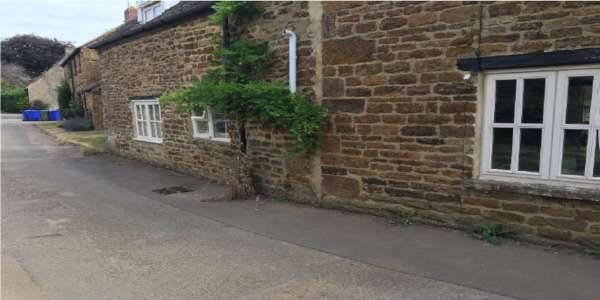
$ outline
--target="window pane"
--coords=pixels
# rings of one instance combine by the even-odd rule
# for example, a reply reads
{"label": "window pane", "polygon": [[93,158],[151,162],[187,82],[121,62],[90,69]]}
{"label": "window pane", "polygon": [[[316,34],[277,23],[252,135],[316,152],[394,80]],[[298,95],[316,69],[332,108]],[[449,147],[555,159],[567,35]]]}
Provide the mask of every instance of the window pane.
{"label": "window pane", "polygon": [[543,123],[544,100],[545,96],[545,79],[541,78],[541,79],[524,79],[523,104],[522,119],[522,123]]}
{"label": "window pane", "polygon": [[494,121],[496,123],[513,123],[514,121],[515,98],[516,92],[516,80],[497,80],[496,83],[496,92],[495,96],[496,102],[495,106]]}
{"label": "window pane", "polygon": [[593,76],[587,76],[583,77],[573,77],[569,78],[566,119],[566,124],[589,124],[590,118],[590,112],[592,96]]}
{"label": "window pane", "polygon": [[137,120],[141,120],[143,119],[141,113],[141,106],[139,105],[135,105],[135,109],[137,118]]}
{"label": "window pane", "polygon": [[155,120],[159,121],[161,120],[160,113],[160,106],[159,104],[155,104],[154,107],[155,116]]}
{"label": "window pane", "polygon": [[148,107],[149,113],[149,120],[154,120],[154,107],[153,105],[149,105]]}
{"label": "window pane", "polygon": [[141,124],[142,130],[142,136],[146,136],[146,137],[148,136],[147,127],[147,122],[141,122],[142,126]]}
{"label": "window pane", "polygon": [[214,131],[215,137],[219,137],[226,138],[228,137],[228,121],[224,120],[216,120],[214,123]]}
{"label": "window pane", "polygon": [[208,121],[204,120],[196,120],[198,119],[194,120],[195,124],[196,133],[199,134],[207,134],[209,130]]}
{"label": "window pane", "polygon": [[588,130],[565,130],[563,149],[562,168],[562,174],[567,175],[584,175],[585,173],[586,156],[588,135]]}
{"label": "window pane", "polygon": [[596,144],[594,148],[595,155],[593,172],[593,176],[596,177],[600,177],[600,130],[596,130]]}
{"label": "window pane", "polygon": [[140,113],[141,115],[140,120],[146,120],[146,107],[147,106],[143,105],[138,106],[140,107]]}
{"label": "window pane", "polygon": [[539,172],[540,160],[540,154],[542,138],[542,129],[521,129],[520,143],[519,160],[519,171]]}
{"label": "window pane", "polygon": [[492,163],[491,168],[493,169],[510,170],[511,166],[512,145],[513,135],[513,128],[494,128],[493,131]]}
{"label": "window pane", "polygon": [[144,123],[140,121],[138,121],[137,124],[138,134],[139,136],[143,136],[144,135],[143,131],[144,125]]}
{"label": "window pane", "polygon": [[160,125],[160,123],[156,123],[156,128],[157,138],[161,138],[162,137],[162,133]]}

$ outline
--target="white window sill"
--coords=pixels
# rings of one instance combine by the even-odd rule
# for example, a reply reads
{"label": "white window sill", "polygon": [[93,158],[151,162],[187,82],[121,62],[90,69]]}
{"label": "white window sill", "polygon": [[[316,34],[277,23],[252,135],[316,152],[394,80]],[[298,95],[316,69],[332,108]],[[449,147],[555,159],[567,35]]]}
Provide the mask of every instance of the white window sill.
{"label": "white window sill", "polygon": [[132,140],[138,141],[157,144],[162,144],[162,139],[155,139],[139,137],[136,137]]}
{"label": "white window sill", "polygon": [[193,140],[196,141],[216,142],[221,143],[230,143],[231,141],[231,139],[227,138],[216,138],[205,136],[193,136]]}
{"label": "white window sill", "polygon": [[478,179],[465,180],[465,187],[480,191],[525,194],[548,197],[551,198],[568,199],[600,202],[600,189],[597,184],[581,185],[576,185],[569,182],[548,180],[542,180],[540,179],[533,181],[525,179],[511,178],[511,181],[497,177],[491,178],[482,176]]}

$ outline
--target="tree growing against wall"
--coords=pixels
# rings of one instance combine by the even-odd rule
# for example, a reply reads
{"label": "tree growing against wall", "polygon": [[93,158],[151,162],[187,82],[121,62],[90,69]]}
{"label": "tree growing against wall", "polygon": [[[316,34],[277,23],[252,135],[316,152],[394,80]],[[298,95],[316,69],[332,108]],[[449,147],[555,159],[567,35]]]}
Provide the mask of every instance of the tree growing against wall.
{"label": "tree growing against wall", "polygon": [[216,67],[207,71],[201,80],[194,83],[191,87],[178,90],[161,97],[161,103],[176,103],[178,108],[185,111],[202,110],[207,106],[217,111],[224,112],[233,116],[242,129],[248,121],[254,121],[286,129],[293,138],[295,143],[289,154],[296,155],[319,149],[322,135],[321,125],[326,117],[326,111],[323,107],[313,104],[307,95],[291,93],[285,83],[265,81],[265,77],[272,63],[273,55],[267,43],[250,40],[239,40],[232,43],[226,48],[218,48],[214,53],[215,58],[212,62]]}
{"label": "tree growing against wall", "polygon": [[65,54],[65,47],[73,47],[70,43],[28,34],[30,35],[18,35],[5,39],[0,42],[1,52],[1,58],[3,65],[9,63],[16,64],[22,66],[32,77],[36,77],[48,69],[62,58]]}
{"label": "tree growing against wall", "polygon": [[[249,12],[258,12],[253,3],[242,1],[221,1],[214,6],[215,14],[210,17],[210,21],[214,24],[223,26],[223,45],[217,45],[213,54],[215,59],[211,62],[214,67],[206,72],[200,81],[194,82],[192,86],[174,91],[161,97],[161,104],[174,103],[178,109],[189,112],[203,110],[210,106],[214,111],[226,113],[236,121],[239,135],[239,144],[237,161],[244,161],[246,156],[246,124],[251,121],[287,130],[295,143],[289,152],[291,157],[319,149],[322,138],[322,125],[327,115],[326,109],[313,103],[308,95],[291,92],[285,83],[265,80],[273,61],[273,55],[268,43],[252,40],[242,40],[230,41],[229,19],[240,21],[240,17],[251,17]],[[248,195],[253,188],[246,185],[249,172],[246,164],[241,163],[241,167],[236,169],[236,176],[239,184],[237,194]]]}

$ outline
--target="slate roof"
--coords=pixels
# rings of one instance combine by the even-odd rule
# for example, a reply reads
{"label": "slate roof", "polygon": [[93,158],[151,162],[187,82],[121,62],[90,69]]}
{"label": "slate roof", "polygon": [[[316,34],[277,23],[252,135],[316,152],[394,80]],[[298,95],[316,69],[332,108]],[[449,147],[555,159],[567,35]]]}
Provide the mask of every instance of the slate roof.
{"label": "slate roof", "polygon": [[203,12],[210,11],[215,1],[181,1],[165,11],[157,17],[143,24],[136,21],[125,23],[116,28],[112,31],[89,43],[86,46],[90,48],[100,48],[116,42],[123,39],[139,34],[146,31],[164,26],[178,21],[186,17]]}

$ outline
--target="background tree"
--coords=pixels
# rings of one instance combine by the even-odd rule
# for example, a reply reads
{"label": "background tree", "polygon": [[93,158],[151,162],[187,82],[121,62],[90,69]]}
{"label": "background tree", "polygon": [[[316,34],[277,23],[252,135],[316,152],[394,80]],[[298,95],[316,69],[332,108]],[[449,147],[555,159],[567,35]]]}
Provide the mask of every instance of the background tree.
{"label": "background tree", "polygon": [[59,41],[56,39],[51,39],[37,36],[31,35],[18,35],[2,40],[0,44],[1,48],[1,56],[2,64],[16,64],[22,66],[33,78],[38,76],[57,62],[65,55],[65,47],[73,47],[71,43]]}

